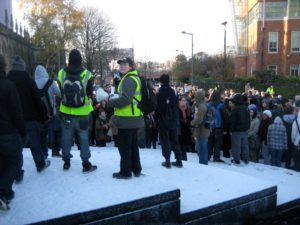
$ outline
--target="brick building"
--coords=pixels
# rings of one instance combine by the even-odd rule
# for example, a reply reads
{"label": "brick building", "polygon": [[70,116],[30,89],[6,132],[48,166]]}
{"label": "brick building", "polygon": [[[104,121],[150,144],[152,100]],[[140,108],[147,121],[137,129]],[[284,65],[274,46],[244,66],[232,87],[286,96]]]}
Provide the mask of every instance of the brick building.
{"label": "brick building", "polygon": [[270,70],[274,71],[274,75],[283,74],[281,75],[300,76],[300,0],[231,0],[234,18],[235,38],[237,50],[235,76],[253,76],[255,71]]}

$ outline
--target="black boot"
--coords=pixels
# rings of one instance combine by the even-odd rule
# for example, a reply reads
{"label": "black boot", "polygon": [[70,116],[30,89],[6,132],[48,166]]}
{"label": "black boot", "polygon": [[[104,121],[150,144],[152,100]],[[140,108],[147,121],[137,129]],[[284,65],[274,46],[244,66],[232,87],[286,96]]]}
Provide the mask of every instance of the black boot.
{"label": "black boot", "polygon": [[182,161],[180,160],[176,160],[176,162],[172,162],[172,165],[178,167],[178,168],[182,168],[183,166]]}
{"label": "black boot", "polygon": [[9,210],[10,209],[8,205],[8,201],[3,197],[0,197],[0,210],[5,211]]}
{"label": "black boot", "polygon": [[37,170],[37,172],[42,172],[43,171],[50,166],[51,162],[51,161],[47,159],[46,158],[45,163],[42,167],[38,167]]}
{"label": "black boot", "polygon": [[133,176],[131,175],[125,175],[120,172],[115,172],[117,173],[113,173],[112,177],[118,179],[129,179]]}
{"label": "black boot", "polygon": [[162,162],[161,165],[167,168],[171,168],[171,164],[169,159],[166,159],[166,161]]}
{"label": "black boot", "polygon": [[65,170],[69,170],[71,165],[70,162],[70,160],[64,160],[63,170],[64,169]]}
{"label": "black boot", "polygon": [[92,165],[89,161],[88,163],[82,163],[83,167],[83,173],[87,173],[95,171],[97,168],[97,166],[96,165]]}
{"label": "black boot", "polygon": [[24,169],[20,170],[16,176],[15,181],[17,183],[21,183],[23,181],[24,175],[24,170],[22,170]]}

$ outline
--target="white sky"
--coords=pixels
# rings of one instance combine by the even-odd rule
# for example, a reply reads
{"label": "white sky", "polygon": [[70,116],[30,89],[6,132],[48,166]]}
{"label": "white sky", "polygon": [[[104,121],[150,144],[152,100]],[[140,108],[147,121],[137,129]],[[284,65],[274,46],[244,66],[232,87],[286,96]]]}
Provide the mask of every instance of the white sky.
{"label": "white sky", "polygon": [[[39,174],[36,170],[29,148],[23,150],[25,175],[22,184],[14,184],[15,197],[10,204],[10,211],[0,213],[0,225],[27,224],[47,219],[89,210],[102,208],[177,189],[181,191],[180,204],[181,213],[185,213],[237,198],[277,185],[277,206],[299,198],[300,172],[250,162],[248,165],[242,164],[238,166],[221,163],[209,162],[208,166],[198,164],[198,157],[196,153],[188,153],[188,161],[183,163],[183,169],[174,167],[167,169],[161,166],[163,159],[160,149],[140,149],[140,155],[144,176],[127,180],[112,179],[112,173],[119,171],[119,163],[120,157],[117,149],[109,142],[107,147],[91,147],[92,156],[90,161],[98,166],[98,170],[88,174],[82,174],[82,166],[77,147],[73,147],[72,154],[71,167],[69,171],[62,171],[63,161],[59,158],[50,158],[51,166]],[[231,159],[223,159],[227,161]]]}
{"label": "white sky", "polygon": [[194,34],[194,54],[201,51],[213,54],[222,52],[224,44],[224,28],[221,23],[228,20],[227,29],[227,45],[233,45],[233,36],[230,4],[229,0],[150,0],[128,0],[124,1],[118,0],[77,0],[79,6],[93,6],[98,8],[110,18],[111,22],[115,25],[117,32],[119,47],[129,48],[134,46],[135,52],[135,59],[148,61],[148,60],[161,62],[174,59],[177,54],[176,49],[180,50],[189,57],[191,56],[191,35],[181,34],[182,30]]}

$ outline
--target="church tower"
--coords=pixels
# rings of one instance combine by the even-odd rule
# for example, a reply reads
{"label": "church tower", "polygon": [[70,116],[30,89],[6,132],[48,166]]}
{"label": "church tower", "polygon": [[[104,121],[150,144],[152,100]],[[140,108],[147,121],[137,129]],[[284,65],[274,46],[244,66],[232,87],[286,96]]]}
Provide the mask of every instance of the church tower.
{"label": "church tower", "polygon": [[9,28],[12,21],[11,21],[13,17],[12,13],[12,0],[1,0],[0,3],[0,23],[5,25]]}

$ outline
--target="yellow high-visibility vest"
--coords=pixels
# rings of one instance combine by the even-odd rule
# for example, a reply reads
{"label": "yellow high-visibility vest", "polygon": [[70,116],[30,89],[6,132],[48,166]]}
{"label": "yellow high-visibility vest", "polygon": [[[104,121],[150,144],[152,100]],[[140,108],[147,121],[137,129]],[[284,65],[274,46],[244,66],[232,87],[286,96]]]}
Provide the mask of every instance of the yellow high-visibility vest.
{"label": "yellow high-visibility vest", "polygon": [[[89,115],[89,113],[93,111],[93,107],[91,101],[87,95],[85,97],[85,103],[83,106],[76,108],[66,106],[61,103],[60,104],[60,109],[59,107],[60,112],[61,112],[68,115],[81,116],[85,116]],[[92,78],[92,74],[87,70],[85,69],[80,75],[82,82],[87,75],[87,81],[90,79]],[[64,69],[61,69],[58,74],[58,80],[62,86],[65,78],[64,76],[66,75]],[[82,86],[84,86],[84,90],[86,91],[87,82]]]}
{"label": "yellow high-visibility vest", "polygon": [[115,108],[114,113],[114,115],[122,117],[122,116],[127,117],[138,117],[143,115],[143,114],[139,108],[137,107],[138,103],[138,101],[140,101],[142,97],[141,92],[141,82],[138,76],[138,74],[136,70],[128,72],[126,75],[124,75],[120,82],[118,86],[117,92],[121,97],[122,93],[122,84],[125,78],[128,76],[134,80],[135,80],[136,84],[137,84],[133,100],[132,100],[131,104],[125,106],[121,108]]}
{"label": "yellow high-visibility vest", "polygon": [[271,95],[275,94],[274,93],[274,88],[270,87],[268,87],[266,91],[268,93]]}

